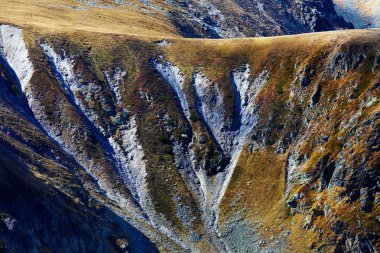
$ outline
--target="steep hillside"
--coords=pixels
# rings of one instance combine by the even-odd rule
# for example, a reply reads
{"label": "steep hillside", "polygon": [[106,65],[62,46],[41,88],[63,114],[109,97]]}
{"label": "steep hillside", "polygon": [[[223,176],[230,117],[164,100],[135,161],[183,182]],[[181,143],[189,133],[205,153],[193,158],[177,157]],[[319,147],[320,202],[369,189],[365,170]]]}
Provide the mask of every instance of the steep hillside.
{"label": "steep hillside", "polygon": [[[20,26],[0,25],[0,174],[0,248],[6,252],[266,252],[375,252],[379,247],[379,218],[380,31],[375,29],[363,31],[355,30],[280,37],[212,40],[181,38],[171,24],[151,30],[139,14],[133,13],[138,29],[146,27],[149,32],[138,37],[129,23],[114,23],[112,12],[126,10],[109,8],[105,5],[88,15],[83,15],[83,23],[78,23],[74,12],[56,11],[65,16],[60,23],[46,15],[31,18],[31,23],[10,8],[8,18]],[[41,2],[29,8],[54,8]],[[73,29],[69,28],[72,23],[79,24]]]}
{"label": "steep hillside", "polygon": [[[70,32],[74,30],[107,33],[125,34],[143,36],[175,36],[213,38],[224,38],[258,36],[268,36],[332,30],[353,28],[353,25],[337,15],[334,4],[332,0],[281,0],[277,1],[269,0],[256,0],[252,1],[234,0],[219,1],[213,0],[203,0],[199,1],[189,0],[174,1],[168,0],[63,0],[25,0],[21,1],[11,0],[2,0],[0,12],[0,20],[4,23],[9,22],[13,24],[54,31],[58,29]],[[345,7],[338,10],[352,10]],[[353,22],[350,17],[349,22]]]}
{"label": "steep hillside", "polygon": [[343,17],[347,21],[352,23],[357,28],[361,28],[380,27],[380,2],[376,0],[334,0],[335,4],[335,8],[338,14]]}
{"label": "steep hillside", "polygon": [[301,0],[303,1],[285,0],[276,1],[268,0],[256,0],[252,1],[236,0],[219,1],[213,0],[208,1],[204,0],[200,1],[187,0],[185,1],[167,1],[176,8],[170,11],[173,21],[185,37],[203,37],[218,38],[260,36],[268,36],[332,30],[341,29],[353,28],[352,24],[347,22],[341,17],[336,14],[333,2],[330,0],[319,1]]}

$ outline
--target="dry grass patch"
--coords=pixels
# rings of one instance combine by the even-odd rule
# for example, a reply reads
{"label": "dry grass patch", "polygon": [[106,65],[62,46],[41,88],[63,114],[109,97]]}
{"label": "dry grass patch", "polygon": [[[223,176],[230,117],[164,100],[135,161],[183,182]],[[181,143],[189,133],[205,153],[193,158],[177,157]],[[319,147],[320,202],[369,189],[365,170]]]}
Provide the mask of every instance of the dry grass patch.
{"label": "dry grass patch", "polygon": [[73,0],[25,0],[21,1],[13,0],[5,0],[1,2],[0,17],[0,22],[14,24],[23,27],[35,28],[37,32],[41,30],[58,32],[86,31],[91,32],[112,34],[122,34],[137,35],[141,37],[167,36],[169,37],[178,36],[177,32],[171,23],[168,17],[156,11],[150,10],[147,13],[142,6],[137,4],[135,6],[127,5],[111,5],[105,1],[98,7],[92,7],[77,2]]}

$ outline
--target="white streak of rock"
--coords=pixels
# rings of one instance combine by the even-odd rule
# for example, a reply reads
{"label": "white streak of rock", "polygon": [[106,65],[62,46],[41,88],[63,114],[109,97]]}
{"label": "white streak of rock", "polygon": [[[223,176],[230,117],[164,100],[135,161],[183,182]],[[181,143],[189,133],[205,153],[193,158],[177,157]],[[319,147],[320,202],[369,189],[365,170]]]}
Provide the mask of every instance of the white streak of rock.
{"label": "white streak of rock", "polygon": [[231,144],[228,137],[224,134],[223,130],[225,114],[224,101],[223,102],[224,95],[218,86],[218,85],[210,81],[204,74],[198,72],[193,75],[193,84],[195,89],[197,100],[197,108],[199,112],[202,116],[205,123],[213,136],[224,151],[226,151],[230,148]]}
{"label": "white streak of rock", "polygon": [[184,114],[189,122],[190,122],[190,113],[188,105],[185,94],[183,90],[184,80],[184,74],[180,71],[178,67],[168,62],[161,60],[155,60],[153,64],[154,67],[168,83],[171,87],[175,93],[179,101],[180,101],[181,109]]}
{"label": "white streak of rock", "polygon": [[32,63],[29,59],[29,54],[22,34],[22,30],[16,27],[8,25],[0,25],[0,56],[4,58],[12,69],[13,69],[18,78],[20,82],[21,88],[23,92],[26,92],[27,87],[32,76],[34,71]]}

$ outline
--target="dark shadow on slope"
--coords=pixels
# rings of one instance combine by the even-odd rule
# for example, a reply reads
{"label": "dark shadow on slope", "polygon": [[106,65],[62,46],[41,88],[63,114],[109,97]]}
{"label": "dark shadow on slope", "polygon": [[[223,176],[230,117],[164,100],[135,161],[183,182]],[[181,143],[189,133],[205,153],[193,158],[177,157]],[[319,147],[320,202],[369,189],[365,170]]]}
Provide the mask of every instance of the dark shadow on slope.
{"label": "dark shadow on slope", "polygon": [[14,155],[16,150],[10,150],[6,147],[7,143],[0,141],[0,252],[7,252],[72,252],[126,252],[158,252],[157,248],[138,230],[123,220],[108,208],[91,199],[86,203],[77,203],[58,189],[48,185],[43,181],[35,177],[21,161]]}
{"label": "dark shadow on slope", "polygon": [[2,98],[23,115],[23,116],[30,121],[42,131],[46,133],[42,126],[35,117],[34,114],[30,108],[26,97],[22,90],[20,82],[14,70],[13,69],[3,57],[0,57],[0,98]]}
{"label": "dark shadow on slope", "polygon": [[234,94],[234,111],[232,125],[231,125],[229,130],[234,131],[236,131],[240,129],[242,125],[242,120],[241,113],[242,107],[241,100],[241,96],[233,77],[233,72],[231,72],[230,75],[230,80],[231,86],[233,90]]}

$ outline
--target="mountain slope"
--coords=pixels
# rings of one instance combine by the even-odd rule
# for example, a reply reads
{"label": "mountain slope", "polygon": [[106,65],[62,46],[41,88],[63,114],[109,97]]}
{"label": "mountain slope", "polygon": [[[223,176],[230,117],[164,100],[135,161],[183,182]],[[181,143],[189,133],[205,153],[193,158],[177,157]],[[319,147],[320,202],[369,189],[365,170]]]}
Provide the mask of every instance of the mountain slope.
{"label": "mountain slope", "polygon": [[357,28],[380,27],[380,2],[375,0],[335,0],[335,8],[337,12],[340,16],[344,17],[346,21],[351,22]]}
{"label": "mountain slope", "polygon": [[[76,17],[57,23],[27,24],[25,19],[15,20],[23,29],[8,25],[1,25],[0,53],[1,57],[0,166],[4,176],[0,182],[1,196],[1,247],[10,252],[46,251],[63,252],[97,251],[166,252],[234,252],[275,251],[374,252],[379,246],[378,216],[379,212],[379,124],[380,30],[355,30],[280,37],[221,40],[184,39],[174,30],[160,28],[138,38],[127,24],[118,24],[107,33],[105,29],[113,20],[79,26],[72,30],[67,25],[76,21]],[[21,210],[24,205],[18,196],[25,196],[29,191],[32,203],[43,200],[43,204],[25,204],[35,218],[31,220]],[[105,8],[98,8],[100,17],[106,17],[117,10]],[[41,224],[45,208],[58,211],[47,212],[50,222]],[[72,233],[63,233],[78,221],[80,228]],[[62,221],[58,212],[68,213],[67,223]],[[56,238],[56,233],[66,242],[64,248]],[[25,187],[9,186],[13,181],[22,183]],[[32,231],[44,231],[40,233],[26,234],[24,227]],[[89,227],[97,224],[96,233],[90,233]],[[92,13],[82,19],[90,20],[98,15]],[[56,229],[55,220],[64,227],[61,231]],[[145,27],[146,23],[136,23],[137,27]]]}
{"label": "mountain slope", "polygon": [[352,24],[347,22],[341,17],[336,14],[334,3],[330,0],[319,1],[301,0],[283,0],[279,1],[265,0],[246,1],[236,0],[221,1],[209,0],[195,1],[191,0],[171,1],[156,0],[152,1],[131,0],[127,1],[95,0],[88,1],[70,0],[59,0],[49,1],[45,0],[33,1],[29,0],[25,1],[3,0],[0,12],[1,16],[0,20],[4,23],[8,22],[18,25],[35,27],[39,29],[54,30],[59,29],[68,32],[75,30],[107,33],[126,34],[142,36],[177,36],[211,38],[219,38],[257,36],[268,36],[353,28]]}
{"label": "mountain slope", "polygon": [[348,23],[341,17],[336,14],[333,1],[291,1],[285,0],[279,1],[261,0],[251,1],[232,0],[228,1],[184,1],[173,5],[178,8],[171,11],[175,22],[186,37],[209,37],[213,38],[224,37],[267,36],[302,33],[341,29],[353,28],[352,24]]}

